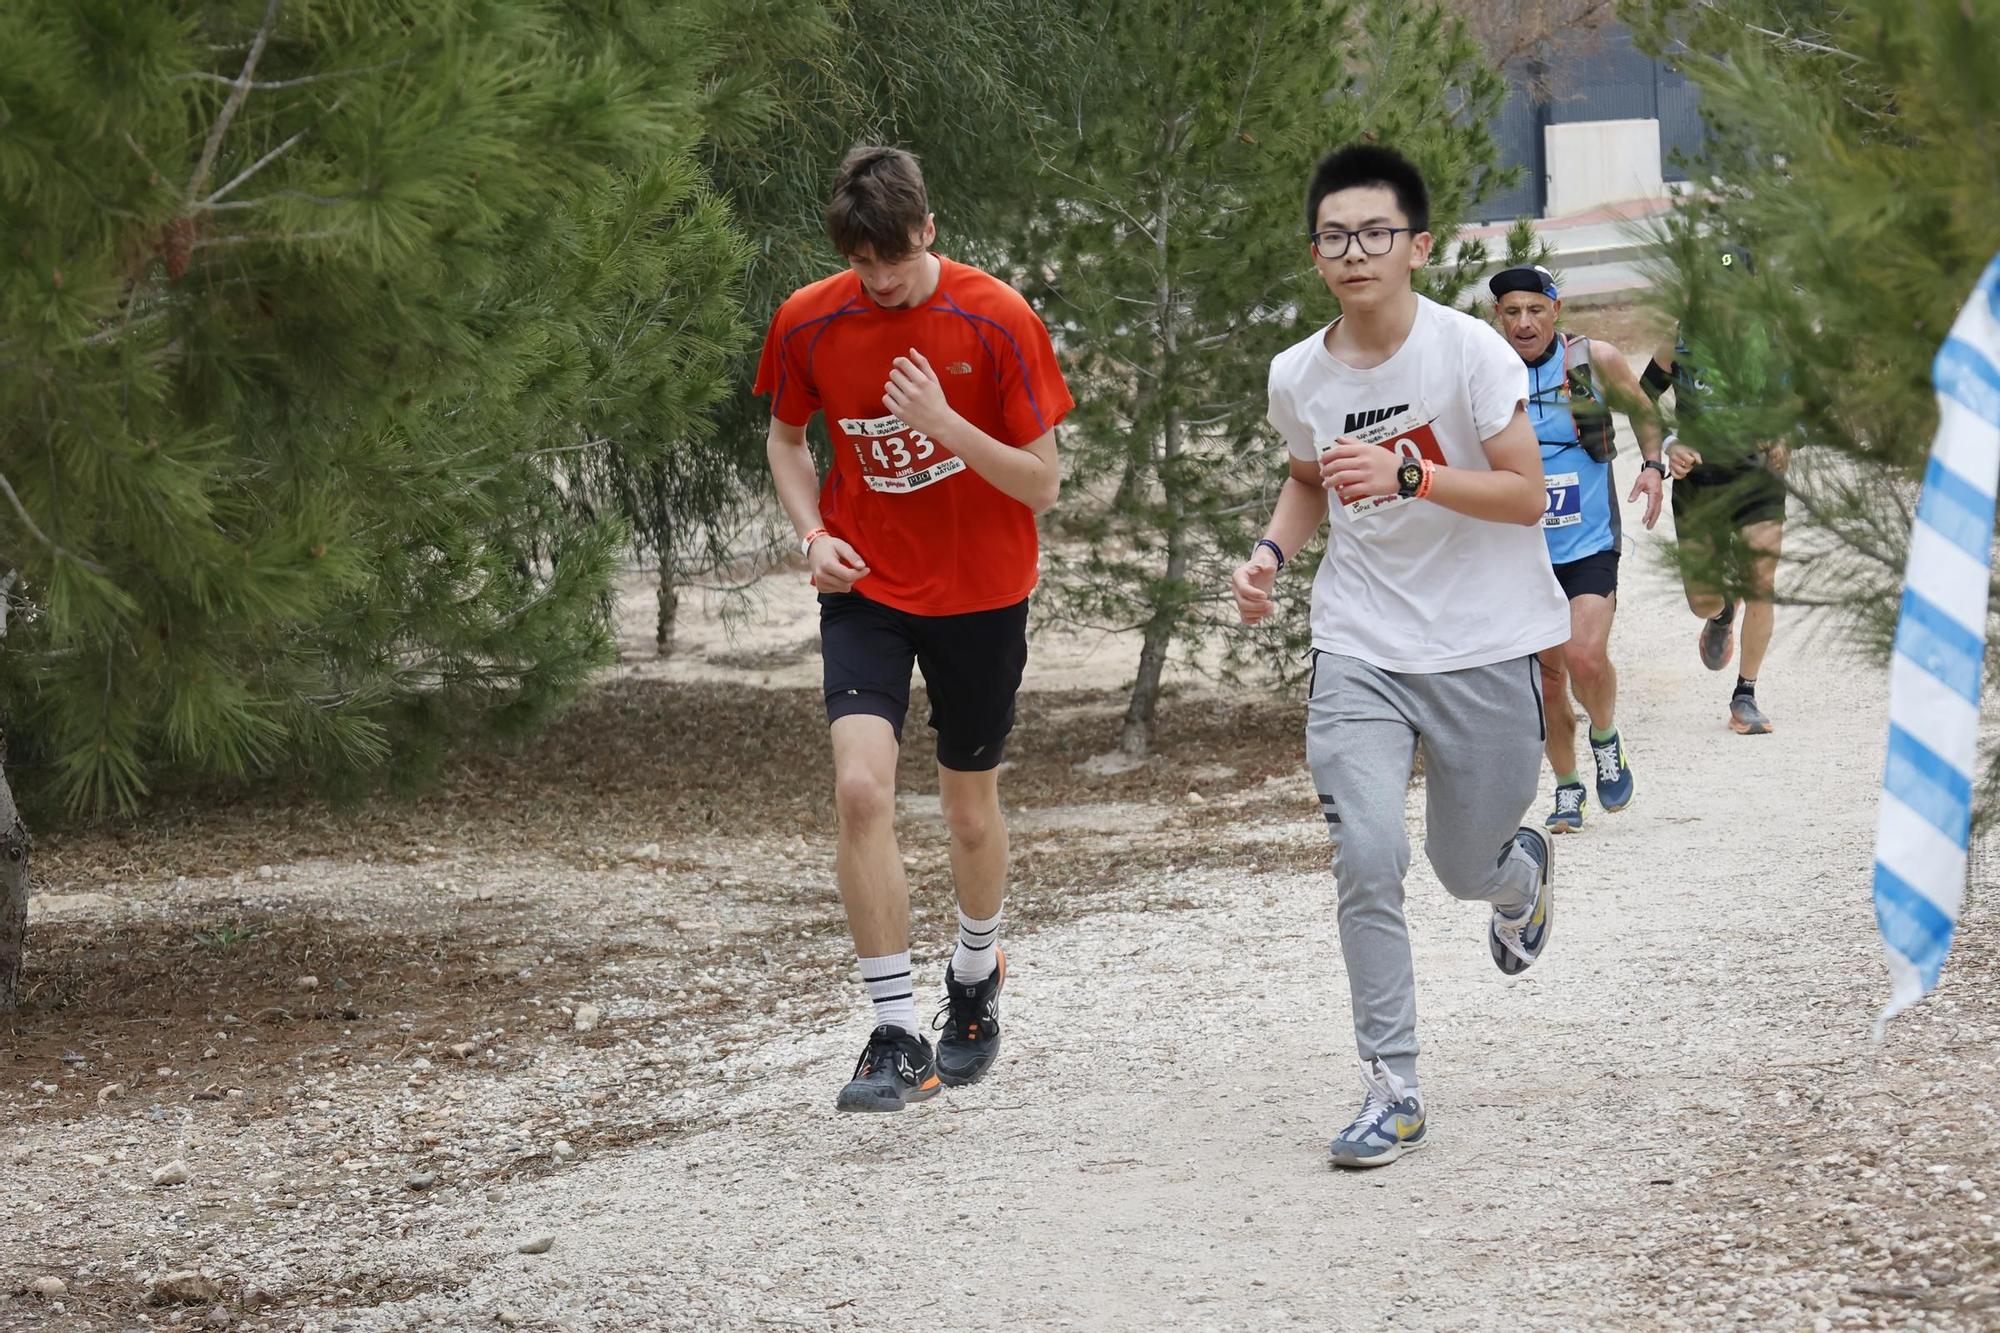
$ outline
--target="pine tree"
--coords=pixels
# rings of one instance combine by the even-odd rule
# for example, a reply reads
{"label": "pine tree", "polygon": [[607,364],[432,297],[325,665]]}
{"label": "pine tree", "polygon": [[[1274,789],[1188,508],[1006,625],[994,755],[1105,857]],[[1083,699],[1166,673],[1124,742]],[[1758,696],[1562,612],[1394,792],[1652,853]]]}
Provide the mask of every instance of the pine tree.
{"label": "pine tree", "polygon": [[[1668,34],[1686,38],[1678,59],[1699,88],[1712,139],[1693,194],[1674,223],[1667,302],[1709,387],[1698,413],[1681,404],[1674,429],[1708,458],[1774,440],[1805,446],[1786,478],[1795,500],[1786,551],[1788,599],[1831,609],[1879,656],[1888,653],[1900,600],[1914,498],[1938,419],[1929,371],[1942,339],[2000,240],[2000,0],[1746,0],[1726,8],[1658,0],[1632,9],[1657,48],[1668,49]],[[1728,244],[1746,247],[1755,265],[1722,272],[1718,256]],[[1748,572],[1727,561],[1710,576],[1740,590]],[[1988,770],[1987,797],[2000,792],[2000,765]]]}
{"label": "pine tree", "polygon": [[[0,566],[9,589],[0,685],[15,776],[39,805],[130,809],[166,766],[225,774],[406,768],[447,725],[523,725],[555,708],[610,654],[606,596],[626,527],[576,505],[566,470],[578,457],[619,453],[636,469],[697,437],[743,335],[736,296],[743,244],[694,156],[719,52],[708,7],[597,0],[463,4],[20,0],[0,15],[0,422]],[[18,893],[0,911],[0,1005],[18,971]]]}
{"label": "pine tree", "polygon": [[[1264,418],[1270,357],[1332,316],[1332,303],[1309,261],[1302,198],[1312,163],[1327,150],[1362,136],[1397,145],[1424,168],[1433,194],[1433,228],[1443,255],[1497,160],[1484,126],[1505,91],[1460,26],[1427,4],[1386,1],[1362,9],[1298,0],[1241,10],[1176,0],[1084,0],[1076,24],[1098,43],[1059,120],[1080,132],[1051,152],[1035,227],[1023,251],[1048,282],[1041,308],[1060,342],[1080,405],[1063,433],[1068,476],[1063,521],[1082,549],[1055,544],[1047,599],[1059,619],[1141,634],[1140,655],[1119,744],[1131,756],[1149,752],[1167,658],[1234,624],[1226,575],[1254,538],[1283,474]],[[1433,296],[1453,300],[1485,255],[1475,250],[1466,269],[1439,268],[1424,275]],[[1280,664],[1282,632],[1231,639]]]}

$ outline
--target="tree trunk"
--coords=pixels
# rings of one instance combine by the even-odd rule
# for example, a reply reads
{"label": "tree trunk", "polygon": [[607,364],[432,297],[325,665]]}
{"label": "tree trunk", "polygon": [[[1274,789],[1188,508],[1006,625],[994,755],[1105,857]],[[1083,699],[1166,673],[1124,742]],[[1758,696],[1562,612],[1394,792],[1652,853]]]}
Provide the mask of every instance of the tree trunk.
{"label": "tree trunk", "polygon": [[1190,556],[1183,490],[1175,463],[1181,451],[1182,431],[1178,409],[1169,409],[1166,418],[1162,467],[1167,525],[1167,556],[1164,591],[1156,595],[1152,616],[1146,624],[1138,670],[1118,742],[1122,752],[1135,758],[1150,755],[1162,675],[1180,615],[1180,585],[1186,574]]}
{"label": "tree trunk", "polygon": [[674,649],[679,596],[674,572],[671,562],[663,556],[661,561],[658,590],[658,616],[656,626],[656,655],[663,659],[670,657]]}
{"label": "tree trunk", "polygon": [[[1171,185],[1162,181],[1154,239],[1159,262],[1155,296],[1159,331],[1159,376],[1155,390],[1168,396],[1162,431],[1162,448],[1159,466],[1165,509],[1168,555],[1164,585],[1152,596],[1152,614],[1146,624],[1139,666],[1121,730],[1118,748],[1129,757],[1144,757],[1150,753],[1162,675],[1179,614],[1179,580],[1184,577],[1189,557],[1182,487],[1178,477],[1183,430],[1179,408],[1174,397],[1177,372],[1178,321],[1169,260],[1169,236],[1174,214]],[[1172,124],[1165,127],[1163,160],[1172,161],[1178,136]]]}
{"label": "tree trunk", "polygon": [[1120,481],[1112,502],[1112,513],[1122,513],[1144,502],[1149,470],[1152,464],[1152,438],[1145,428],[1150,415],[1152,391],[1142,375],[1137,375],[1133,386],[1132,401],[1132,429],[1128,437]]}
{"label": "tree trunk", "polygon": [[12,1012],[18,1004],[23,966],[27,914],[29,837],[5,778],[4,760],[0,760],[0,1013]]}

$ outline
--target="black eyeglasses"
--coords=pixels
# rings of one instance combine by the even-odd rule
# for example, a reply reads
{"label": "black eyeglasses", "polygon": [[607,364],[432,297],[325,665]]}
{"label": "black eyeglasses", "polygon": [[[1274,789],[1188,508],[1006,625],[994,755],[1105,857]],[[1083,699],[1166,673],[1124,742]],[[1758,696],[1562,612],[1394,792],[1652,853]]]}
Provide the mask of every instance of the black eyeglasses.
{"label": "black eyeglasses", "polygon": [[1414,233],[1417,229],[1408,227],[1370,227],[1357,230],[1328,228],[1310,234],[1315,253],[1322,259],[1337,260],[1345,256],[1352,242],[1358,241],[1363,255],[1373,257],[1385,256],[1392,248],[1399,233]]}

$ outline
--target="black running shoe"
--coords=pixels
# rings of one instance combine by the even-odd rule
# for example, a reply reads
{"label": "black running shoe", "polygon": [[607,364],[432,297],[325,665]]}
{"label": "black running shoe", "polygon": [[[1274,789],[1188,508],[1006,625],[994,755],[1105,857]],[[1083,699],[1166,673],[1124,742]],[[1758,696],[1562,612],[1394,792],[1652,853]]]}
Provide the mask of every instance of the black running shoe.
{"label": "black running shoe", "polygon": [[926,1039],[885,1023],[874,1029],[850,1079],[838,1096],[835,1109],[846,1112],[896,1112],[913,1102],[924,1101],[936,1095],[941,1086],[935,1055]]}
{"label": "black running shoe", "polygon": [[1004,982],[1006,967],[1004,951],[996,951],[996,969],[983,982],[962,985],[955,980],[948,962],[946,977],[946,997],[932,1025],[944,1031],[937,1044],[938,1072],[947,1086],[965,1086],[979,1081],[989,1069],[1000,1050],[999,994]]}
{"label": "black running shoe", "polygon": [[1720,671],[1727,665],[1733,652],[1734,644],[1733,620],[1736,604],[1731,601],[1719,615],[1727,619],[1705,619],[1698,636],[1698,653],[1703,665],[1712,671]]}

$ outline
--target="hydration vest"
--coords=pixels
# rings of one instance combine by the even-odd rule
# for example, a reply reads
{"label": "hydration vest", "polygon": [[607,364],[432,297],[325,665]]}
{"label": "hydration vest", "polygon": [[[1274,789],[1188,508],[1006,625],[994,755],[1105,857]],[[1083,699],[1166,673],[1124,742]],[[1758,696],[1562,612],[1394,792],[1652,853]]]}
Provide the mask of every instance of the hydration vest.
{"label": "hydration vest", "polygon": [[1588,339],[1563,335],[1551,348],[1540,364],[1530,366],[1531,385],[1530,414],[1541,448],[1547,503],[1542,524],[1552,563],[1565,564],[1621,545],[1621,522],[1611,472],[1613,437],[1610,410],[1597,389],[1591,370]]}
{"label": "hydration vest", "polygon": [[1594,462],[1604,462],[1616,452],[1611,410],[1596,385],[1590,361],[1590,339],[1560,333],[1552,342],[1551,353],[1540,364],[1530,365],[1531,389],[1529,412],[1538,440],[1547,445],[1579,445]]}

